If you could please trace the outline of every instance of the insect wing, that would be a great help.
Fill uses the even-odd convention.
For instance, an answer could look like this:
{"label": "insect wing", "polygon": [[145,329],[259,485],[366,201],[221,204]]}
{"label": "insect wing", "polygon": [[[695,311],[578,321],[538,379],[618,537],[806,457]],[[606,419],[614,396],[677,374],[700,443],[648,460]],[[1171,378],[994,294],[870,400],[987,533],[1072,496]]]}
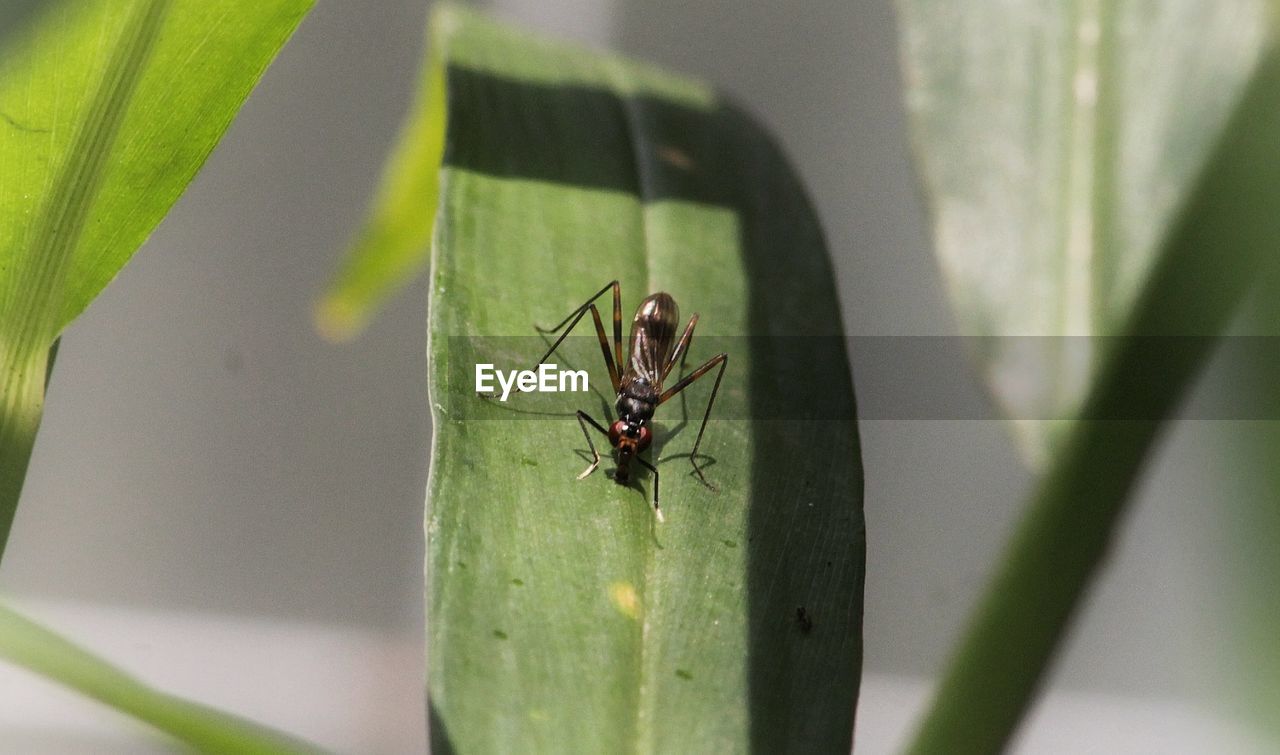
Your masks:
{"label": "insect wing", "polygon": [[642,301],[633,319],[629,347],[629,366],[632,371],[644,378],[657,389],[660,389],[665,365],[669,359],[676,340],[679,321],[679,309],[673,297],[665,293],[655,293]]}

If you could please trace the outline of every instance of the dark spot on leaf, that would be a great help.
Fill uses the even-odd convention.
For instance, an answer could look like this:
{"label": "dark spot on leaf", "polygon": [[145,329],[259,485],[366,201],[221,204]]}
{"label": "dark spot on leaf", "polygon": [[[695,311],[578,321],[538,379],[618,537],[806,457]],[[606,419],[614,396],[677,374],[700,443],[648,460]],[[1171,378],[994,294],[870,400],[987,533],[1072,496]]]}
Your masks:
{"label": "dark spot on leaf", "polygon": [[796,621],[801,631],[807,634],[813,629],[813,619],[802,605],[796,609]]}
{"label": "dark spot on leaf", "polygon": [[461,569],[465,569],[467,568],[467,564],[465,562],[461,561],[457,561],[456,566]]}
{"label": "dark spot on leaf", "polygon": [[726,539],[722,541],[725,546],[731,548],[737,548],[737,543],[732,540]]}
{"label": "dark spot on leaf", "polygon": [[523,580],[519,579],[520,578],[516,578],[511,580],[512,584],[516,586],[523,586],[524,584]]}
{"label": "dark spot on leaf", "polygon": [[536,460],[522,456],[521,460],[521,464],[532,467],[536,467],[538,464]]}
{"label": "dark spot on leaf", "polygon": [[693,675],[689,671],[682,669],[676,669],[675,673],[677,677],[686,680],[693,680]]}
{"label": "dark spot on leaf", "polygon": [[493,636],[500,640],[507,640],[509,636],[505,632],[499,629],[493,629]]}

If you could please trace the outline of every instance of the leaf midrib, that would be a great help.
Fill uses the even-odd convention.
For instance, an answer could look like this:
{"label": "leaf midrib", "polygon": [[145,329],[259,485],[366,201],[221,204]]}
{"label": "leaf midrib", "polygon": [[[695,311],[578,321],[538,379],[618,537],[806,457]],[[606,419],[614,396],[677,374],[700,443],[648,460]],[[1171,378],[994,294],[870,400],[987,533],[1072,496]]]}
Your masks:
{"label": "leaf midrib", "polygon": [[[1102,324],[1098,272],[1104,237],[1102,210],[1107,201],[1103,189],[1107,167],[1100,153],[1107,130],[1101,103],[1104,78],[1101,68],[1103,31],[1102,0],[1079,0],[1071,11],[1069,80],[1066,87],[1064,108],[1067,123],[1063,164],[1062,226],[1060,240],[1062,287],[1058,307],[1057,333],[1045,334],[1057,338],[1089,337],[1097,334]],[[1052,371],[1052,401],[1059,406],[1066,405],[1074,394],[1074,375],[1068,374],[1073,366],[1067,362],[1066,342],[1050,352],[1055,362]],[[1094,370],[1096,356],[1091,350],[1084,368],[1088,374]]]}
{"label": "leaf midrib", "polygon": [[4,319],[11,329],[4,340],[11,363],[46,350],[56,335],[65,279],[73,255],[102,182],[107,160],[172,0],[141,0],[132,9],[89,103],[85,108],[66,158],[54,176],[51,191],[38,216],[30,249],[20,256],[9,305],[13,308]]}
{"label": "leaf midrib", "polygon": [[[653,718],[653,698],[650,681],[646,672],[649,641],[649,612],[656,599],[657,580],[653,579],[654,557],[654,546],[645,541],[639,622],[640,642],[639,652],[636,656],[637,699],[635,721],[635,749],[638,754],[653,751],[652,728],[645,723]],[[614,60],[604,60],[605,70],[622,105],[623,123],[627,136],[637,188],[641,254],[645,264],[645,290],[641,295],[652,293],[655,285],[650,249],[649,216],[646,207],[650,193],[650,183],[647,179],[646,164],[640,153],[636,136],[639,129],[635,112],[637,105],[633,98],[626,95],[625,77]]]}

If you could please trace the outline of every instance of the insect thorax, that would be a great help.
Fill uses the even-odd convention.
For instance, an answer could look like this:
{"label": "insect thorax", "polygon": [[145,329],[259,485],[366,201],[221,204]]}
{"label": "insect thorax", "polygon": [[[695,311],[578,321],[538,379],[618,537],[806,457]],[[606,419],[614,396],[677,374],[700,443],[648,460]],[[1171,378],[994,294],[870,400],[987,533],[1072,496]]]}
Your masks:
{"label": "insect thorax", "polygon": [[626,420],[629,424],[639,425],[643,424],[653,416],[654,411],[657,400],[657,393],[647,379],[637,376],[627,376],[622,382],[619,392],[616,407],[619,418]]}

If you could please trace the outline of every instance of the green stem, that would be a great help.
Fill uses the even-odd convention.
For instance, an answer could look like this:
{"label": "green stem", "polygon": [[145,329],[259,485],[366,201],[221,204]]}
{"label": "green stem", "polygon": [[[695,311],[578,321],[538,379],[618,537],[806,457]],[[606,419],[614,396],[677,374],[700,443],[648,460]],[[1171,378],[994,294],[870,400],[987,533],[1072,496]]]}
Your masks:
{"label": "green stem", "polygon": [[978,610],[961,647],[941,685],[935,704],[910,751],[917,753],[982,753],[998,751],[1015,729],[1076,609],[1080,597],[1102,560],[1131,489],[1160,424],[1154,421],[1083,421],[1077,425],[1060,458],[1041,487],[1032,507]]}
{"label": "green stem", "polygon": [[25,668],[84,694],[148,724],[201,752],[268,754],[316,752],[313,746],[229,714],[155,690],[5,606],[0,605],[0,658]]}
{"label": "green stem", "polygon": [[0,469],[0,557],[2,557],[15,514],[42,412],[46,369],[45,359],[33,358],[33,354],[6,356],[4,372],[0,377]]}
{"label": "green stem", "polygon": [[1077,424],[1039,489],[943,681],[910,753],[995,753],[1007,742],[1032,698],[1091,578],[1101,566],[1134,484],[1165,420],[1173,414],[1238,305],[1257,279],[1280,265],[1274,246],[1280,230],[1275,194],[1280,172],[1280,48],[1272,41],[1218,144],[1163,245],[1159,263],[1123,332],[1136,335],[1119,340],[1107,357]]}

